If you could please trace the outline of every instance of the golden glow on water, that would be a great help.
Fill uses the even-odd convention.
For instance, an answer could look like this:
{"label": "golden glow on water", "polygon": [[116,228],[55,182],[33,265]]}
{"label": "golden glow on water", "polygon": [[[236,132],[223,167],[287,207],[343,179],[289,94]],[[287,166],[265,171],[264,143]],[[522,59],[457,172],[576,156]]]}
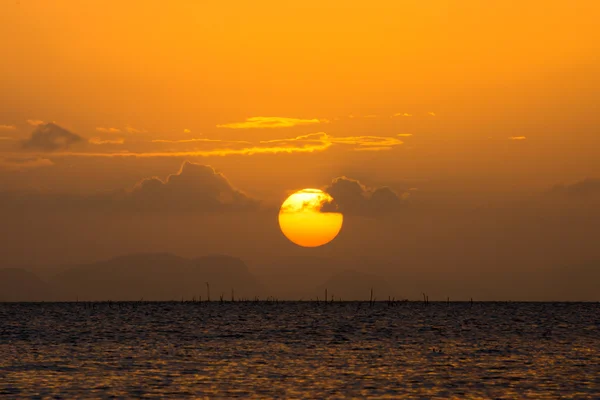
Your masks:
{"label": "golden glow on water", "polygon": [[289,240],[298,245],[305,247],[317,247],[328,243],[334,239],[339,233],[342,227],[343,221],[343,214],[334,212],[321,212],[323,205],[331,203],[333,199],[330,195],[318,189],[303,189],[289,196],[284,202],[281,207],[279,215],[279,224],[282,232]]}

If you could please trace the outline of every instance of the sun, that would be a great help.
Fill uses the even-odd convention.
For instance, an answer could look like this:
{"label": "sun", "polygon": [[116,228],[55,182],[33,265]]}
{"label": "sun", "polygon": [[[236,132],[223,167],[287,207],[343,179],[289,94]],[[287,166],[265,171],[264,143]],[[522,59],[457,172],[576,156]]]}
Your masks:
{"label": "sun", "polygon": [[322,190],[309,188],[298,191],[289,196],[283,203],[280,209],[279,216],[279,223],[282,233],[292,242],[300,246],[307,247],[317,247],[328,243],[334,239],[340,231],[343,223],[343,215],[338,212],[328,212],[323,208],[333,204],[333,198],[328,194]]}

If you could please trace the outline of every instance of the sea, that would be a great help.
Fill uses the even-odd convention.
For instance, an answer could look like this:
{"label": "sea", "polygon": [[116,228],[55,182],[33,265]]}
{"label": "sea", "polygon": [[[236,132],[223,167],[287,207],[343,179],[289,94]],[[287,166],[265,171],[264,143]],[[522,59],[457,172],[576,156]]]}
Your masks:
{"label": "sea", "polygon": [[0,399],[44,398],[192,398],[225,399],[235,398],[286,399],[389,398],[600,399],[600,303],[442,302],[287,302],[275,301],[0,303]]}

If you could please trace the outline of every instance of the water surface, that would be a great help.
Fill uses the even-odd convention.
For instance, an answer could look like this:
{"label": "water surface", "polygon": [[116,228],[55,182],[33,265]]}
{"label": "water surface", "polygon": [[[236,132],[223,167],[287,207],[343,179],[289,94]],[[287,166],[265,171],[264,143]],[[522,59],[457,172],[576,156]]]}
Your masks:
{"label": "water surface", "polygon": [[567,398],[600,398],[600,303],[436,303],[377,303],[370,307],[368,303],[249,302],[223,303],[8,303],[0,304],[0,398],[45,397],[197,397],[220,398],[243,397],[272,398],[416,397]]}

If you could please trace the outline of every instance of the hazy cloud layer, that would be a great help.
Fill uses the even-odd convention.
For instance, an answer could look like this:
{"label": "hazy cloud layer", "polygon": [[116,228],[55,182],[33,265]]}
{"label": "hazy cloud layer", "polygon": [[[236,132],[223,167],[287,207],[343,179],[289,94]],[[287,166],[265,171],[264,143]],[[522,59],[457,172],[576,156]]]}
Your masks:
{"label": "hazy cloud layer", "polygon": [[159,211],[189,211],[193,210],[204,211],[235,210],[251,209],[257,207],[257,202],[249,197],[241,191],[232,186],[224,175],[215,171],[211,166],[192,163],[185,161],[178,172],[167,177],[164,181],[156,177],[143,180],[137,184],[129,194],[129,200],[133,202],[137,209],[147,209]]}
{"label": "hazy cloud layer", "polygon": [[21,171],[43,167],[47,167],[55,164],[51,160],[44,158],[35,157],[31,158],[15,158],[9,157],[7,158],[0,158],[0,169],[3,169],[13,171]]}
{"label": "hazy cloud layer", "polygon": [[242,122],[238,122],[222,124],[217,125],[217,128],[244,129],[269,128],[284,128],[289,127],[311,125],[328,122],[327,120],[319,119],[306,119],[282,117],[251,117]]}
{"label": "hazy cloud layer", "polygon": [[0,124],[0,131],[11,131],[16,130],[16,126],[12,125],[4,125]]}
{"label": "hazy cloud layer", "polygon": [[600,198],[600,179],[588,178],[571,184],[563,185],[565,184],[557,185],[552,188],[550,192],[556,195],[564,196],[572,198],[586,199],[587,198]]}
{"label": "hazy cloud layer", "polygon": [[[390,212],[398,209],[403,205],[403,201],[401,197],[388,187],[369,188],[359,182],[359,181],[342,176],[334,179],[330,185],[325,189],[334,199],[338,211],[350,215],[359,215],[372,216]],[[322,211],[332,211],[333,209],[325,205]]]}
{"label": "hazy cloud layer", "polygon": [[25,149],[48,151],[63,150],[69,148],[71,145],[82,141],[82,137],[67,130],[54,123],[39,124],[32,133],[30,138],[22,142],[22,147]]}

